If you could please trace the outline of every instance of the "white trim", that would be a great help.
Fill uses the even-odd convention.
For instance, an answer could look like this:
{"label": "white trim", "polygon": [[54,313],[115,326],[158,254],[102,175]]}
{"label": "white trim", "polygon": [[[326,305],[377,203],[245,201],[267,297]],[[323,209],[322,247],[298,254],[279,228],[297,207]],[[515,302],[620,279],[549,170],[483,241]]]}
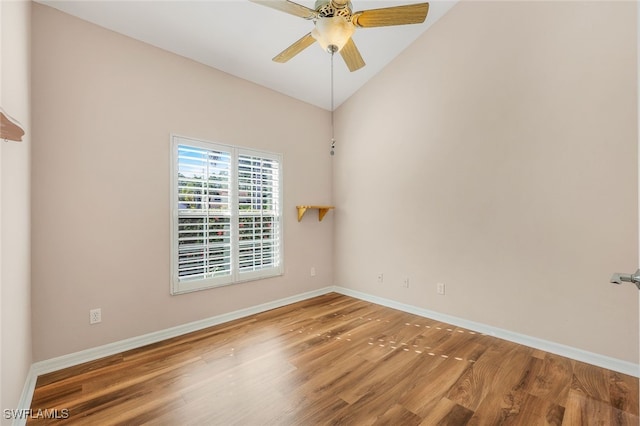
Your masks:
{"label": "white trim", "polygon": [[327,287],[250,307],[181,325],[131,338],[88,349],[51,359],[34,363],[31,370],[37,375],[41,375],[76,365],[147,345],[213,326],[295,303],[332,292],[333,287]]}
{"label": "white trim", "polygon": [[[556,343],[445,314],[338,286],[330,286],[224,314],[108,344],[32,364],[25,382],[18,409],[29,409],[38,376],[105,357],[192,332],[277,308],[333,292],[356,298],[362,300],[457,326],[580,361],[636,377],[640,377],[640,365]],[[14,419],[13,426],[23,426],[26,420]]]}
{"label": "white trim", "polygon": [[333,286],[312,291],[197,321],[163,330],[62,356],[33,364],[31,373],[37,376],[111,355],[220,324],[333,292],[439,321],[552,353],[636,377],[640,377],[640,366],[633,363],[534,337],[449,315],[338,286]]}
{"label": "white trim", "polygon": [[380,297],[371,295],[343,287],[335,286],[334,291],[338,293],[366,301],[446,323],[520,344],[590,364],[636,377],[640,377],[640,365],[565,345],[499,328],[426,309]]}
{"label": "white trim", "polygon": [[[25,380],[25,384],[18,405],[17,410],[29,410],[35,389],[38,376],[81,364],[168,339],[217,325],[302,301],[333,292],[335,287],[330,286],[315,290],[227,313],[135,337],[80,351],[47,360],[37,362],[32,364]],[[22,426],[26,425],[26,419],[15,418],[13,421],[12,426]]]}
{"label": "white trim", "polygon": [[[283,275],[284,267],[284,237],[282,217],[283,211],[283,158],[282,154],[212,142],[171,134],[171,202],[170,208],[171,212],[171,294],[175,295]],[[225,275],[215,277],[199,278],[195,277],[180,279],[178,275],[179,265],[179,221],[180,213],[179,202],[180,149],[181,145],[188,149],[198,149],[207,152],[216,152],[228,158],[228,185],[227,194],[229,205],[229,212],[221,215],[229,218],[229,230],[230,268]],[[261,269],[244,272],[240,270],[240,220],[243,215],[240,210],[241,181],[240,176],[244,166],[240,162],[246,160],[272,161],[277,164],[277,168],[272,169],[277,176],[277,198],[274,203],[278,232],[273,234],[278,243],[277,264]],[[198,217],[204,217],[202,211]],[[207,171],[210,164],[207,160]]]}
{"label": "white trim", "polygon": [[[20,398],[18,402],[18,410],[28,410],[30,407],[38,376],[34,370],[34,365],[32,364],[28,372],[22,392]],[[12,426],[22,426],[26,425],[27,417],[25,416],[22,418],[18,417],[14,418],[12,422]]]}

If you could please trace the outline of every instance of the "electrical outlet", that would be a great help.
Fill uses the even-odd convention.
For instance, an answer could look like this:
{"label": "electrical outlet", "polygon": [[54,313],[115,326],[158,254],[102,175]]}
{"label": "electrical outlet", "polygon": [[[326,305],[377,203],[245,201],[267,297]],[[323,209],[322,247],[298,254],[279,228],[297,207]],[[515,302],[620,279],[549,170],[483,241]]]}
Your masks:
{"label": "electrical outlet", "polygon": [[315,267],[311,267],[310,271],[310,275],[311,277],[315,277],[316,275],[316,269]]}
{"label": "electrical outlet", "polygon": [[101,308],[96,308],[98,309],[91,309],[89,314],[90,318],[90,324],[96,324],[101,322]]}
{"label": "electrical outlet", "polygon": [[405,278],[403,281],[403,287],[408,288],[409,288],[409,278]]}
{"label": "electrical outlet", "polygon": [[437,283],[437,294],[441,295],[445,295],[445,284],[443,283]]}
{"label": "electrical outlet", "polygon": [[381,274],[378,274],[377,278],[377,282],[379,283],[383,283],[384,278],[383,273],[379,273]]}

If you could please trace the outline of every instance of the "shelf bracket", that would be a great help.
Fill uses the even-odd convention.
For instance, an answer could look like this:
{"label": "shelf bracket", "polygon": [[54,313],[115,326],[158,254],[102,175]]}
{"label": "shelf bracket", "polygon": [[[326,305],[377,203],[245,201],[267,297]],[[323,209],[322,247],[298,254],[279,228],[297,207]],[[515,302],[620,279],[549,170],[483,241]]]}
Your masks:
{"label": "shelf bracket", "polygon": [[308,205],[302,205],[296,206],[298,213],[298,222],[302,221],[302,218],[308,209],[318,209],[318,217],[319,221],[322,221],[326,214],[329,210],[334,209],[334,206],[328,206]]}

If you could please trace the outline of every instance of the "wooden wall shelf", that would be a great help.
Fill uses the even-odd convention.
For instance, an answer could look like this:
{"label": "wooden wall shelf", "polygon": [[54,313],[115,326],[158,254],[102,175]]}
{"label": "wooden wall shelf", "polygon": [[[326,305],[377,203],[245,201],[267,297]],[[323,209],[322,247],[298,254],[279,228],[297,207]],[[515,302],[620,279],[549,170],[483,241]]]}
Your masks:
{"label": "wooden wall shelf", "polygon": [[318,216],[320,222],[329,210],[334,209],[334,206],[330,206],[308,205],[301,205],[296,207],[298,211],[298,222],[300,222],[302,218],[308,209],[318,209]]}

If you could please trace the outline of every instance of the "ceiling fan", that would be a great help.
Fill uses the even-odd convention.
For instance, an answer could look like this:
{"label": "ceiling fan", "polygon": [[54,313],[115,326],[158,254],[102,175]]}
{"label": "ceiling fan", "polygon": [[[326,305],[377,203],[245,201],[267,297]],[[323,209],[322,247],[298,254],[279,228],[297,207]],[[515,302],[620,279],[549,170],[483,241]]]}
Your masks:
{"label": "ceiling fan", "polygon": [[315,10],[288,0],[249,0],[256,3],[315,22],[315,28],[273,58],[274,62],[285,63],[317,41],[323,49],[331,53],[339,52],[351,72],[356,71],[366,64],[351,37],[358,27],[367,28],[422,23],[426,18],[430,3],[422,3],[353,12],[351,2],[347,0],[316,0]]}

